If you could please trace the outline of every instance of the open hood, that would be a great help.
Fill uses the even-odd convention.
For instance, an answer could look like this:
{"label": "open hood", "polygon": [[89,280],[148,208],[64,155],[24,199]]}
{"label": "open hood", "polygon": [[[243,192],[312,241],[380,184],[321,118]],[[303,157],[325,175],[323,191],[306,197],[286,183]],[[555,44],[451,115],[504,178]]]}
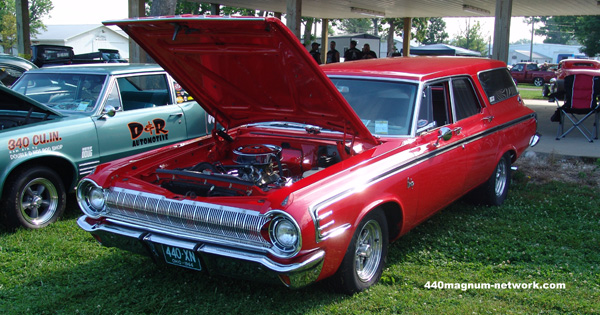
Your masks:
{"label": "open hood", "polygon": [[50,108],[49,107],[26,96],[16,92],[4,86],[0,86],[0,110],[9,111],[20,111],[25,112],[40,113],[48,115],[52,115],[60,117],[63,117],[63,114]]}
{"label": "open hood", "polygon": [[351,134],[371,143],[378,143],[345,100],[299,41],[279,19],[273,18],[174,16],[155,18],[142,18],[104,22],[105,25],[118,25],[165,69],[224,127],[230,128],[249,123],[273,121],[288,121],[314,125]]}

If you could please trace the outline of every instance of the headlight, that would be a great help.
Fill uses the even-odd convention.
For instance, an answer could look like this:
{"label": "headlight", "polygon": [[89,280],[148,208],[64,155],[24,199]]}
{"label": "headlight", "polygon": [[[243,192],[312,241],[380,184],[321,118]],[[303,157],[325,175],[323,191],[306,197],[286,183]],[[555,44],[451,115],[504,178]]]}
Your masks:
{"label": "headlight", "polygon": [[297,253],[300,249],[301,241],[300,229],[294,220],[288,215],[282,212],[280,212],[272,219],[269,228],[269,233],[270,239],[278,254],[283,257],[290,257]]}
{"label": "headlight", "polygon": [[77,190],[77,197],[78,203],[83,212],[91,217],[96,218],[100,217],[104,213],[105,209],[105,199],[104,190],[94,182],[88,179],[83,179],[79,184]]}

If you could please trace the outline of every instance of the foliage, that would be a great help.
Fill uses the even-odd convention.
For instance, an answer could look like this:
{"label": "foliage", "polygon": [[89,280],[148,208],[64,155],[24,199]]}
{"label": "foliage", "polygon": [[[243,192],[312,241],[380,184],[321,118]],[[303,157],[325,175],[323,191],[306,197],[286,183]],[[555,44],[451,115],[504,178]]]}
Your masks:
{"label": "foliage", "polygon": [[354,34],[365,33],[374,34],[373,20],[365,18],[353,18],[351,19],[345,19],[339,20],[339,24],[337,24],[340,30],[346,33],[350,34]]}
{"label": "foliage", "polygon": [[[16,14],[15,0],[2,0],[0,3],[0,16],[2,20],[0,24],[0,35],[1,35],[5,52],[10,52],[17,41]],[[30,34],[33,36],[40,33],[40,30],[45,30],[46,28],[42,21],[43,18],[48,15],[53,8],[52,0],[29,0],[29,18]]]}
{"label": "foliage", "polygon": [[[514,175],[515,181],[505,205],[498,207],[477,206],[461,201],[456,202],[431,218],[390,246],[387,265],[379,284],[364,292],[350,296],[334,293],[324,281],[301,290],[289,290],[283,286],[210,275],[187,270],[158,266],[149,258],[116,249],[99,246],[92,237],[77,226],[75,220],[80,213],[74,202],[69,205],[65,219],[42,230],[18,230],[13,233],[0,230],[0,314],[173,314],[177,313],[214,314],[520,314],[597,314],[600,310],[599,243],[600,191],[588,187],[554,182],[542,185],[533,183],[520,170]],[[424,288],[428,282],[457,283],[566,283],[566,289],[458,289]]]}
{"label": "foliage", "polygon": [[600,32],[598,28],[600,21],[600,16],[584,16],[578,17],[575,26],[575,36],[577,40],[581,43],[582,47],[581,52],[585,53],[587,56],[594,57],[600,55]]}
{"label": "foliage", "polygon": [[481,26],[479,21],[477,21],[471,26],[471,19],[465,19],[465,27],[463,30],[461,27],[459,34],[451,42],[452,45],[475,51],[481,52],[483,55],[487,55],[488,47],[486,42],[481,33]]}
{"label": "foliage", "polygon": [[12,49],[17,43],[16,16],[10,13],[6,13],[1,16],[2,19],[0,23],[0,36],[2,39],[1,45],[5,53],[12,54]]}
{"label": "foliage", "polygon": [[443,43],[448,40],[449,36],[446,30],[446,24],[443,18],[437,17],[429,18],[426,29],[424,31],[424,36],[422,40],[418,41],[425,45]]}
{"label": "foliage", "polygon": [[574,32],[574,27],[576,23],[577,17],[575,16],[552,16],[548,17],[540,17],[540,21],[544,24],[537,31],[538,34],[545,36],[544,43],[561,44],[572,44],[575,39]]}

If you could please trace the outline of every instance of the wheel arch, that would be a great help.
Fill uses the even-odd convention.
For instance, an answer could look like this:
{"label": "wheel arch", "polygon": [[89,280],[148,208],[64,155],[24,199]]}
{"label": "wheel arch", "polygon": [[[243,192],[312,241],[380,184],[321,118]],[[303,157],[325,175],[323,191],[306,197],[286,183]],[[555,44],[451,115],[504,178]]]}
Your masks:
{"label": "wheel arch", "polygon": [[13,167],[6,174],[6,175],[0,184],[0,193],[4,194],[5,189],[4,184],[9,178],[25,169],[35,166],[45,166],[50,168],[56,172],[60,178],[67,192],[73,189],[77,181],[76,168],[70,161],[62,157],[56,156],[42,156],[25,161]]}

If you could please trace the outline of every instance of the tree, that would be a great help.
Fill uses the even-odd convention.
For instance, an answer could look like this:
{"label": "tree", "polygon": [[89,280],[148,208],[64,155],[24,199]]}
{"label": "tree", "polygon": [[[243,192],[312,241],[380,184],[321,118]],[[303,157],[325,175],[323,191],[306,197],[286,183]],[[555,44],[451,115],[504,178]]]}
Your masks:
{"label": "tree", "polygon": [[545,36],[544,43],[565,44],[573,43],[575,40],[575,36],[574,32],[577,19],[577,16],[552,16],[550,17],[541,17],[540,22],[544,24],[537,30],[539,35]]}
{"label": "tree", "polygon": [[[53,8],[52,0],[29,0],[30,35],[34,35],[39,34],[41,30],[46,30],[46,26],[42,23],[42,19],[49,14],[49,13]],[[3,40],[6,40],[7,36],[17,38],[16,29],[16,13],[15,0],[0,0],[0,17],[2,17],[2,23],[0,23],[0,33],[2,34]],[[6,16],[11,14],[15,19]],[[11,20],[6,20],[7,18]]]}
{"label": "tree", "polygon": [[351,19],[346,19],[340,20],[339,27],[343,32],[351,34],[364,33],[374,34],[373,27],[373,21],[370,19],[358,19],[355,18]]}
{"label": "tree", "polygon": [[449,37],[448,33],[445,31],[446,27],[445,21],[440,17],[429,18],[423,40],[419,41],[423,44],[433,44],[442,43],[446,41]]}
{"label": "tree", "polygon": [[577,18],[575,25],[575,37],[582,45],[581,52],[585,53],[588,57],[597,57],[600,53],[600,32],[598,29],[598,23],[600,23],[600,16],[582,16]]}
{"label": "tree", "polygon": [[3,47],[3,51],[8,54],[12,54],[12,49],[17,43],[16,17],[14,14],[9,13],[5,13],[1,16],[2,20],[0,24],[0,35],[2,39],[1,46]]}
{"label": "tree", "polygon": [[481,34],[481,26],[479,21],[477,21],[471,26],[471,20],[467,19],[465,22],[465,29],[461,29],[457,37],[453,40],[451,42],[452,45],[475,51],[481,52],[482,54],[486,55],[488,51],[485,39],[483,37]]}

